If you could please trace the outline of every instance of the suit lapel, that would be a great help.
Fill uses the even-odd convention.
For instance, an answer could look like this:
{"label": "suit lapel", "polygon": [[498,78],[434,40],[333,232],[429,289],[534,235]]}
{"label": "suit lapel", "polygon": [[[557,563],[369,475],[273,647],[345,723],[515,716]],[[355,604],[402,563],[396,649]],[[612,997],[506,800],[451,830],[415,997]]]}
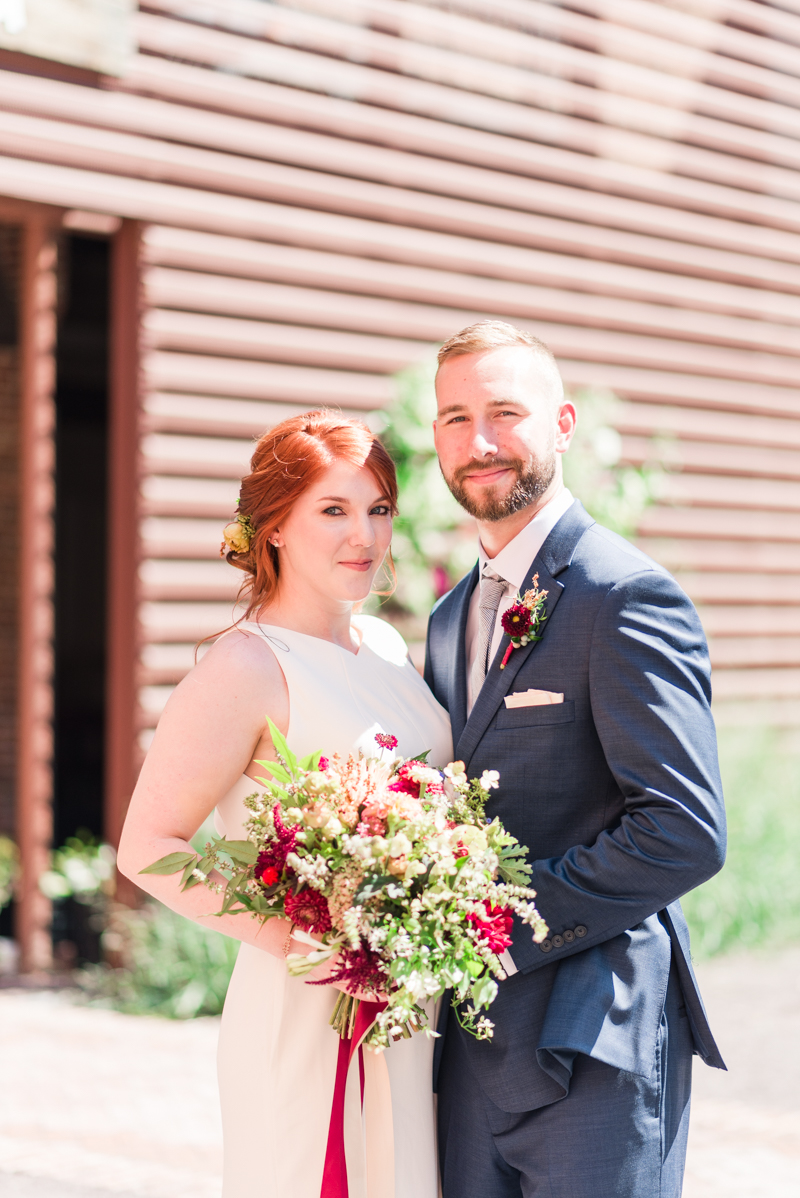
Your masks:
{"label": "suit lapel", "polygon": [[465,636],[471,596],[478,581],[479,570],[477,562],[471,573],[459,584],[460,592],[453,606],[451,617],[451,630],[449,639],[452,650],[450,655],[448,679],[449,711],[453,734],[453,743],[456,744],[467,721],[466,704],[466,663]]}
{"label": "suit lapel", "polygon": [[[558,581],[557,576],[568,567],[583,533],[595,522],[577,500],[568,510],[551,532],[531,566],[521,591],[532,588],[534,575],[538,574],[538,589],[548,591],[545,607],[547,619],[542,630],[542,636],[547,637],[552,615],[564,589],[564,583]],[[505,669],[499,667],[508,644],[508,638],[504,635],[466,725],[453,726],[456,757],[467,764],[503,699],[509,692],[517,673],[539,642],[534,642],[513,651]],[[464,665],[462,676],[465,711],[466,683],[466,670]],[[465,662],[464,633],[462,629],[460,655]]]}

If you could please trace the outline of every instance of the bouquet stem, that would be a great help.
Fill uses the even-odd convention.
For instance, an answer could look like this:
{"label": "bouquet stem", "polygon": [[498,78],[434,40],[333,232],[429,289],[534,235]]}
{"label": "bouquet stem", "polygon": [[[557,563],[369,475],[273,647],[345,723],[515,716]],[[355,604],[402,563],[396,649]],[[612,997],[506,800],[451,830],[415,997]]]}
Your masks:
{"label": "bouquet stem", "polygon": [[353,1034],[356,1016],[359,1005],[359,1000],[341,991],[338,997],[329,1023],[342,1039],[351,1039]]}

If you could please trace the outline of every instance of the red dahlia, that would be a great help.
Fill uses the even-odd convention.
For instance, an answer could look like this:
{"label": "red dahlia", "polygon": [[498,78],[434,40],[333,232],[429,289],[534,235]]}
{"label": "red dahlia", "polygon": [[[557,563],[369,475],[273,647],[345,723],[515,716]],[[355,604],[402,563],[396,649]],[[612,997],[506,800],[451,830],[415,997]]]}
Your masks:
{"label": "red dahlia", "polygon": [[527,634],[531,626],[531,611],[524,605],[520,603],[515,603],[505,612],[501,618],[502,627],[507,634],[513,638],[519,638]]}
{"label": "red dahlia", "polygon": [[323,895],[306,887],[298,894],[288,894],[284,901],[284,909],[286,917],[303,930],[324,933],[331,929],[332,923],[327,901]]}

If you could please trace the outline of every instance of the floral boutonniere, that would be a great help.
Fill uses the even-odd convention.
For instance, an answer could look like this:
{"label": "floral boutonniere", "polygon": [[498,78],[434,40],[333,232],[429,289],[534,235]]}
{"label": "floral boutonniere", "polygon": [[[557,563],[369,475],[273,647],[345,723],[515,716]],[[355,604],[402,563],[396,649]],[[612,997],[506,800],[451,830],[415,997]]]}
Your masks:
{"label": "floral boutonniere", "polygon": [[546,590],[542,591],[538,590],[538,573],[533,578],[533,587],[517,598],[513,605],[502,615],[501,622],[504,630],[511,638],[499,668],[504,669],[514,649],[542,639],[540,631],[547,617],[544,613],[544,602],[548,594]]}

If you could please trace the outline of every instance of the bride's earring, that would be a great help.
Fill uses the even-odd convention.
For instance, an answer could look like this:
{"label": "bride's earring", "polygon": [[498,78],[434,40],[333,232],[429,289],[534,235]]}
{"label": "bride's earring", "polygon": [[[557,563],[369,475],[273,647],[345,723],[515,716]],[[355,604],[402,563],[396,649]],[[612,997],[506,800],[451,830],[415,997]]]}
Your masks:
{"label": "bride's earring", "polygon": [[273,538],[269,542],[276,548],[280,548],[279,543],[277,538]]}

